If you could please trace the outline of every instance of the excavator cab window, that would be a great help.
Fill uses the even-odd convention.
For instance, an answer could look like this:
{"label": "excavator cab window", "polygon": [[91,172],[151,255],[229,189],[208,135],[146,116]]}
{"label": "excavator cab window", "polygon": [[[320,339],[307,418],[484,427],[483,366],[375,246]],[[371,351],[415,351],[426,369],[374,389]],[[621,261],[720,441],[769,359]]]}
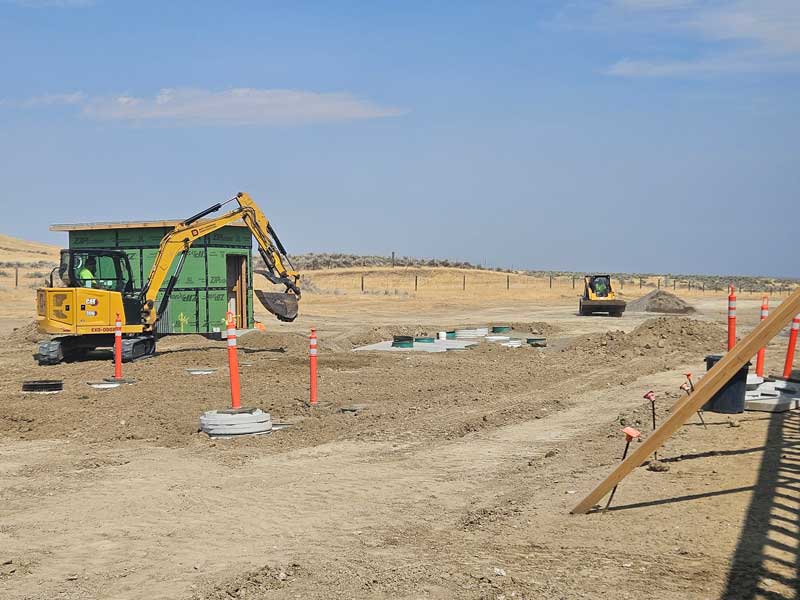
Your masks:
{"label": "excavator cab window", "polygon": [[70,249],[62,251],[59,274],[63,282],[69,287],[81,287],[110,290],[125,293],[133,293],[133,284],[128,256],[123,252],[107,250],[97,250],[93,249],[81,250]]}

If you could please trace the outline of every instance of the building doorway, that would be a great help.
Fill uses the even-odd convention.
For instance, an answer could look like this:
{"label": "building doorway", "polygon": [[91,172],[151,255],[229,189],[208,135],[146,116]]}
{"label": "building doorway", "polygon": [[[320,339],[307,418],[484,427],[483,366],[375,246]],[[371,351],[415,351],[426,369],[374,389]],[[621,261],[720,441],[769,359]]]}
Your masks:
{"label": "building doorway", "polygon": [[247,278],[247,256],[230,254],[226,256],[227,290],[228,310],[235,315],[235,322],[237,329],[245,329],[247,325],[247,308],[246,303],[248,283]]}

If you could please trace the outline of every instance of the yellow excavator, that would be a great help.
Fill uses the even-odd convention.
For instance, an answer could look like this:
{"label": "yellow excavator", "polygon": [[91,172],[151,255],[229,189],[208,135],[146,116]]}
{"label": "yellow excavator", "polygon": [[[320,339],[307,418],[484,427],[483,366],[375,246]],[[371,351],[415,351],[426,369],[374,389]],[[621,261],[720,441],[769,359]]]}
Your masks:
{"label": "yellow excavator", "polygon": [[[113,347],[116,315],[120,314],[123,336],[122,345],[123,361],[129,362],[155,353],[157,336],[156,325],[166,309],[172,292],[192,244],[197,240],[240,219],[246,224],[256,241],[266,269],[257,271],[274,284],[285,286],[285,292],[273,293],[256,290],[255,294],[267,310],[283,321],[293,321],[297,315],[300,296],[299,275],[293,268],[285,250],[270,223],[248,194],[239,192],[236,197],[213,206],[180,223],[161,240],[159,250],[147,280],[139,292],[135,293],[128,255],[122,250],[96,249],[61,249],[59,276],[65,287],[53,287],[52,276],[49,287],[37,290],[38,328],[40,332],[56,336],[39,344],[38,364],[49,365],[76,358],[98,347]],[[200,221],[234,200],[239,206],[220,216]],[[176,257],[178,262],[157,305],[157,297]],[[94,278],[91,268],[99,263],[104,266],[103,273]]]}
{"label": "yellow excavator", "polygon": [[610,316],[621,318],[626,307],[626,302],[618,297],[611,284],[611,277],[607,274],[585,275],[585,284],[583,294],[579,301],[579,315],[586,316],[601,313],[606,313]]}

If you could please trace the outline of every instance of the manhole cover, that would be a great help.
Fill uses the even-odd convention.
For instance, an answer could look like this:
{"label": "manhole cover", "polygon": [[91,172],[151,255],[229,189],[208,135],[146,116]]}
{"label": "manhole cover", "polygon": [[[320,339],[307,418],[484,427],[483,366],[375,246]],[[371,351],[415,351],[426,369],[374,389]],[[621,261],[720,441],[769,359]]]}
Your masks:
{"label": "manhole cover", "polygon": [[44,394],[51,394],[61,392],[63,389],[63,380],[29,380],[22,383],[22,391],[26,392]]}

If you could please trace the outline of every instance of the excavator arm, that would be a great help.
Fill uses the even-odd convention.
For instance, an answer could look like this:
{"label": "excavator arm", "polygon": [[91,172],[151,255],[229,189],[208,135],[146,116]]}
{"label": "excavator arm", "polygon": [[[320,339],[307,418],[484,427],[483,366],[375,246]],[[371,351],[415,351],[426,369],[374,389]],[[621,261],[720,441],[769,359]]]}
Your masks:
{"label": "excavator arm", "polygon": [[[263,274],[272,284],[283,284],[286,288],[286,293],[268,293],[256,291],[257,296],[264,306],[280,320],[291,321],[297,316],[297,301],[300,297],[299,275],[292,267],[286,252],[268,220],[260,209],[247,193],[240,193],[235,197],[223,203],[219,203],[191,217],[178,225],[161,240],[159,250],[146,283],[141,292],[142,322],[145,331],[153,331],[157,322],[166,309],[171,295],[191,246],[196,240],[240,219],[245,223],[256,240],[260,254],[266,265],[266,270],[257,272]],[[237,200],[239,207],[215,218],[200,222],[202,218],[221,209],[224,205]],[[177,256],[178,263],[168,282],[160,303],[156,308],[156,298]]]}

